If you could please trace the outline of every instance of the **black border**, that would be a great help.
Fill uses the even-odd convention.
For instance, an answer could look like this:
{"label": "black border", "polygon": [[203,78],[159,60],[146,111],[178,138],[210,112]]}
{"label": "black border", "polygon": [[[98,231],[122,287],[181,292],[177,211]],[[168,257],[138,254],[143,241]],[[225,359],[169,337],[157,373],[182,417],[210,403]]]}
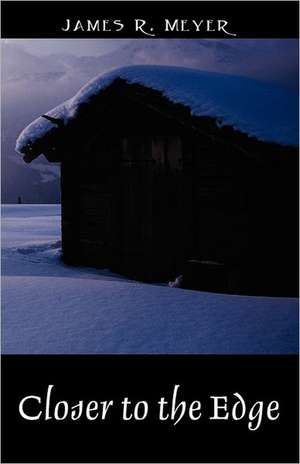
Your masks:
{"label": "black border", "polygon": [[[143,18],[150,22],[155,28],[156,38],[234,38],[221,32],[196,32],[192,30],[188,32],[164,32],[163,18],[173,19],[178,18],[192,19],[196,18],[213,19],[225,19],[229,22],[231,31],[237,34],[235,38],[297,38],[299,34],[299,1],[173,1],[147,1],[143,2],[131,1],[73,1],[3,1],[1,3],[2,15],[2,22],[1,26],[3,38],[126,38],[151,38],[135,31],[133,18]],[[80,19],[122,19],[126,27],[120,32],[62,32],[61,28],[65,23],[65,18]]]}

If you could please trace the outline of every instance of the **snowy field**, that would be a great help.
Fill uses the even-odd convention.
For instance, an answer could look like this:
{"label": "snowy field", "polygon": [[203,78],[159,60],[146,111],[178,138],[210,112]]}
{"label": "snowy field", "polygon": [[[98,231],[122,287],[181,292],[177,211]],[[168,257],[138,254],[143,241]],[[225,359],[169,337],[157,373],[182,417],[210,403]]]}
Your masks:
{"label": "snowy field", "polygon": [[38,353],[206,353],[219,354],[240,353],[295,353],[298,349],[298,299],[235,296],[205,293],[137,283],[106,272],[87,268],[74,268],[65,266],[60,259],[60,205],[4,205],[2,209],[2,353]]}

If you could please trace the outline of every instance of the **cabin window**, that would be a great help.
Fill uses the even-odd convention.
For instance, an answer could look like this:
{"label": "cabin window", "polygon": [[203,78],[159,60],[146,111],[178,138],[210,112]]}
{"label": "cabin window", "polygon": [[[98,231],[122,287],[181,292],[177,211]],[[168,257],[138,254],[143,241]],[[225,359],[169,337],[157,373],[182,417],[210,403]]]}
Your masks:
{"label": "cabin window", "polygon": [[150,162],[158,167],[173,171],[178,171],[182,170],[182,154],[183,150],[181,137],[177,136],[153,136],[149,137],[143,136],[135,136],[127,137],[122,139],[122,164],[131,165],[142,162]]}
{"label": "cabin window", "polygon": [[152,139],[152,157],[156,165],[164,166],[174,171],[182,170],[182,147],[181,138],[177,136],[154,136]]}
{"label": "cabin window", "polygon": [[131,136],[122,139],[122,144],[121,148],[122,152],[122,160],[123,164],[130,165],[138,163],[142,161],[147,161],[151,160],[151,151],[149,148],[149,137],[141,136]]}

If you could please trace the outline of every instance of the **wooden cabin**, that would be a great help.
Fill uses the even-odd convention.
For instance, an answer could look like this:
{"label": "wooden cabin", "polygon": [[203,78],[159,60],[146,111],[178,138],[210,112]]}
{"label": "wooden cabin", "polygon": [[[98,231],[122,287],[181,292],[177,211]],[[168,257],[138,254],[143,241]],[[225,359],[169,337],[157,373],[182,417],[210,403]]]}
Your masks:
{"label": "wooden cabin", "polygon": [[49,129],[33,142],[30,138],[21,150],[27,163],[43,152],[49,162],[61,162],[62,252],[64,261],[69,264],[107,269],[140,281],[167,283],[182,274],[181,287],[220,292],[263,295],[297,295],[297,276],[298,210],[297,197],[298,155],[296,147],[261,141],[228,125],[219,126],[215,117],[193,115],[188,105],[174,102],[160,91],[138,83],[130,83],[122,78],[116,78],[108,86],[93,95],[77,109],[76,117],[70,119],[66,125],[59,117],[44,116]]}

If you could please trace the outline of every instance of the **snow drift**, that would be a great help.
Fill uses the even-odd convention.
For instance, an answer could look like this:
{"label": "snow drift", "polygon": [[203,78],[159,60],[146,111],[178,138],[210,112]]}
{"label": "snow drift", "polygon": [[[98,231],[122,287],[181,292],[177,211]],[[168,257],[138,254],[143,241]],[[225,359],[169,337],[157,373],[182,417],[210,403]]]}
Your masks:
{"label": "snow drift", "polygon": [[278,298],[225,295],[155,286],[128,280],[108,272],[85,268],[65,266],[60,259],[60,205],[55,205],[3,205],[2,234],[2,347],[3,353],[37,354],[142,353],[263,354],[289,354],[298,352],[298,301],[294,298]]}

